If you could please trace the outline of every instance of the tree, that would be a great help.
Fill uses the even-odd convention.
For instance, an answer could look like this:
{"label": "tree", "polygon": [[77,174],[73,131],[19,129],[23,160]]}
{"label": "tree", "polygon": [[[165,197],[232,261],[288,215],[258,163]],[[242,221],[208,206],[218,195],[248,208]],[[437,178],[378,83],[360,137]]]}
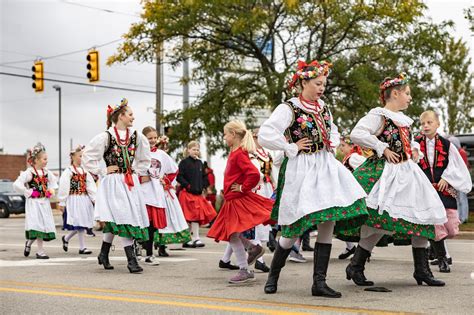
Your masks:
{"label": "tree", "polygon": [[[383,78],[404,71],[410,74],[414,100],[408,114],[417,115],[434,99],[446,96],[448,92],[436,93],[435,75],[447,43],[452,38],[448,32],[453,23],[434,24],[423,16],[427,7],[419,0],[394,1],[361,1],[345,0],[341,1],[255,0],[187,0],[183,1],[144,1],[142,20],[131,27],[117,53],[108,60],[109,64],[125,62],[130,59],[145,62],[154,62],[157,43],[166,41],[173,48],[165,51],[166,57],[176,67],[188,56],[197,65],[190,79],[201,84],[203,91],[190,109],[168,113],[163,119],[167,125],[173,125],[172,147],[205,134],[209,140],[211,152],[222,146],[222,128],[229,118],[238,114],[247,114],[249,124],[252,124],[252,109],[257,108],[273,108],[290,96],[286,88],[286,83],[299,58],[307,60],[329,60],[334,64],[325,95],[339,126],[343,128],[352,127],[356,121],[372,107],[378,106],[378,85]],[[466,48],[461,42],[455,49]]]}

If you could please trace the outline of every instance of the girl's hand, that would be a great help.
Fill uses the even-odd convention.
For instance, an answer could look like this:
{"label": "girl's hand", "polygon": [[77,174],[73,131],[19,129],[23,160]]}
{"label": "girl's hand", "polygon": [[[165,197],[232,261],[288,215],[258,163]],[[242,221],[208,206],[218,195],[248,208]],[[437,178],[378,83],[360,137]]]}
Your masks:
{"label": "girl's hand", "polygon": [[231,186],[231,191],[234,192],[242,192],[242,185],[235,183],[234,182]]}
{"label": "girl's hand", "polygon": [[419,153],[417,149],[413,149],[415,150],[412,150],[412,160],[416,162],[419,160]]}
{"label": "girl's hand", "polygon": [[388,162],[393,163],[398,163],[399,161],[400,155],[392,151],[388,148],[387,147],[384,151],[383,155],[385,156]]}
{"label": "girl's hand", "polygon": [[117,173],[119,171],[119,167],[116,165],[110,165],[112,166],[108,166],[107,169],[107,174]]}
{"label": "girl's hand", "polygon": [[448,188],[449,186],[448,182],[446,180],[442,179],[438,182],[438,190],[441,192]]}
{"label": "girl's hand", "polygon": [[296,143],[297,146],[299,151],[302,150],[306,150],[310,149],[312,141],[310,139],[306,138],[299,139]]}

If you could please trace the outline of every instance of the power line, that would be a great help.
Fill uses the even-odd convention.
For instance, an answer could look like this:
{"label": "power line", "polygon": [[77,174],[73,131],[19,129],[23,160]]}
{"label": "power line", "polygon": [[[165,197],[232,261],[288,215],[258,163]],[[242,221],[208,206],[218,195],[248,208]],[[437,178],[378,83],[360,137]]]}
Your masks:
{"label": "power line", "polygon": [[[54,79],[49,79],[45,78],[42,80],[46,81],[62,83],[74,85],[76,85],[94,87],[127,91],[135,92],[152,94],[156,94],[156,91],[152,91],[144,90],[134,89],[119,87],[109,86],[96,84],[92,84],[79,82],[70,81]],[[31,79],[31,76],[27,75],[16,74],[14,73],[0,72],[0,75],[4,75],[18,77]],[[182,97],[182,94],[172,93],[163,93],[163,95],[176,96]],[[197,96],[190,96],[195,98]]]}
{"label": "power line", "polygon": [[140,17],[140,15],[127,13],[113,10],[107,9],[91,6],[86,5],[77,3],[70,2],[65,0],[60,1],[66,4],[73,5],[75,5],[81,7],[87,8],[91,9],[105,12],[115,14],[125,15],[127,16]]}

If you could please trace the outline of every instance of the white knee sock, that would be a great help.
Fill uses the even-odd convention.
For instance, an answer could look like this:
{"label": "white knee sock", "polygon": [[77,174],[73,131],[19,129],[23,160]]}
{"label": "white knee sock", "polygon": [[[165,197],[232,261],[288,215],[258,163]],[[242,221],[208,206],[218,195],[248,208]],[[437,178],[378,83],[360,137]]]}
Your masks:
{"label": "white knee sock", "polygon": [[316,242],[322,244],[332,244],[333,233],[334,229],[335,223],[334,221],[327,221],[317,225],[318,232],[318,236],[317,237]]}
{"label": "white knee sock", "polygon": [[230,262],[232,253],[233,253],[232,246],[228,243],[225,250],[221,260],[225,263],[226,263]]}
{"label": "white knee sock", "polygon": [[230,238],[229,242],[236,257],[237,263],[240,269],[248,269],[247,257],[244,246],[239,236],[240,233],[235,233],[230,236]]}
{"label": "white knee sock", "polygon": [[31,246],[35,241],[35,239],[31,240],[29,240],[28,239],[27,244],[30,248]]}
{"label": "white knee sock", "polygon": [[85,248],[84,232],[86,231],[83,230],[82,230],[78,231],[79,248],[81,249],[81,250]]}
{"label": "white knee sock", "polygon": [[114,234],[113,234],[109,232],[108,233],[104,233],[103,236],[103,241],[107,243],[112,243],[114,238]]}
{"label": "white knee sock", "polygon": [[429,243],[427,238],[418,236],[413,236],[412,239],[412,247],[415,248],[427,248]]}
{"label": "white knee sock", "polygon": [[237,233],[239,234],[239,238],[245,249],[247,249],[247,250],[255,246],[252,242],[252,241],[249,240],[242,235],[242,233]]}
{"label": "white knee sock", "polygon": [[354,243],[350,242],[346,242],[346,249],[350,250],[355,246]]}
{"label": "white knee sock", "polygon": [[124,248],[125,247],[130,246],[134,243],[132,238],[120,237],[119,237]]}
{"label": "white knee sock", "polygon": [[371,252],[380,239],[383,237],[383,234],[373,234],[366,238],[361,238],[359,242],[359,246],[368,251]]}
{"label": "white knee sock", "polygon": [[446,239],[444,242],[444,245],[446,253],[446,258],[450,258],[452,256],[450,256],[448,251]]}
{"label": "white knee sock", "polygon": [[37,253],[41,255],[44,255],[45,253],[43,247],[43,239],[37,239],[37,245],[38,249]]}
{"label": "white knee sock", "polygon": [[78,233],[78,231],[76,230],[71,231],[68,235],[65,236],[65,241],[68,242],[69,242],[69,241],[72,237]]}
{"label": "white knee sock", "polygon": [[296,237],[294,238],[292,238],[280,237],[278,242],[279,242],[280,247],[284,249],[288,249],[292,248],[292,247],[295,243],[297,239]]}
{"label": "white knee sock", "polygon": [[192,222],[191,225],[192,236],[192,240],[195,241],[200,239],[199,232],[199,223],[197,222]]}
{"label": "white knee sock", "polygon": [[256,260],[260,262],[263,263],[264,263],[263,256],[259,258]]}

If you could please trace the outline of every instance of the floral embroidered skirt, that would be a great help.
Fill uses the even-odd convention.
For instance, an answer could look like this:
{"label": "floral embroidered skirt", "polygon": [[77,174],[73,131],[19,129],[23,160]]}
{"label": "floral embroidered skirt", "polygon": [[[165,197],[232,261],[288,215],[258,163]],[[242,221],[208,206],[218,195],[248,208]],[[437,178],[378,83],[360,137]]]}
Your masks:
{"label": "floral embroidered skirt", "polygon": [[149,237],[147,228],[143,228],[137,227],[127,224],[117,224],[113,222],[105,222],[105,227],[104,225],[103,233],[111,233],[115,235],[122,237],[135,239],[141,241],[148,241]]}

